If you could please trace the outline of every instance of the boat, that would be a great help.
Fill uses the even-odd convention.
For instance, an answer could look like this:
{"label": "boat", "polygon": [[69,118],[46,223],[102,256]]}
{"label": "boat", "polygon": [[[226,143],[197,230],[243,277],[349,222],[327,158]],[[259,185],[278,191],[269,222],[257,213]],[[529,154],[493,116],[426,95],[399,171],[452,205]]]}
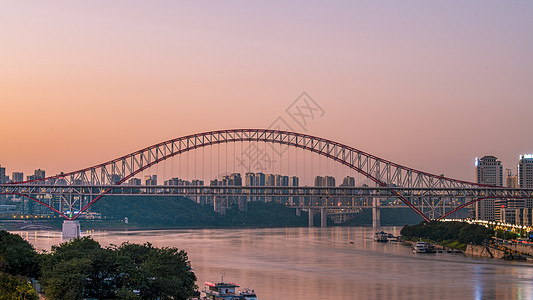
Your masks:
{"label": "boat", "polygon": [[205,289],[201,292],[205,295],[200,300],[256,300],[258,299],[254,290],[248,288],[238,291],[236,289],[240,286],[236,283],[232,282],[224,282],[223,273],[220,282],[205,282]]}
{"label": "boat", "polygon": [[388,241],[391,242],[398,242],[400,241],[398,237],[394,236],[391,234],[390,233],[387,237]]}
{"label": "boat", "polygon": [[374,235],[374,241],[379,242],[388,242],[387,233],[386,233],[382,231],[380,232],[376,232]]}
{"label": "boat", "polygon": [[412,248],[414,253],[433,253],[435,252],[435,248],[434,245],[421,241],[419,241],[415,243]]}
{"label": "boat", "polygon": [[396,236],[395,236],[391,233],[385,233],[384,232],[385,236],[389,242],[399,242],[399,238]]}

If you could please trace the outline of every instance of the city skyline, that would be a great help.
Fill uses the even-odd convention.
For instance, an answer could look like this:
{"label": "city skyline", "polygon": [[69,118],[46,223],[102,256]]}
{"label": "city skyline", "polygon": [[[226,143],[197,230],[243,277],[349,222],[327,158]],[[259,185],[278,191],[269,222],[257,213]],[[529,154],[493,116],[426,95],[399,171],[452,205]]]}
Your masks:
{"label": "city skyline", "polygon": [[[172,173],[167,173],[167,167],[163,172],[157,168],[154,170],[149,169],[134,177],[137,180],[143,180],[143,177],[155,175],[156,177],[162,175],[164,180],[172,179],[193,180],[199,180],[208,181],[214,179],[222,180],[223,177],[233,174],[238,174],[245,175],[246,173],[269,174],[280,174],[283,176],[296,177],[301,178],[304,185],[313,185],[316,176],[323,176],[341,179],[347,176],[354,177],[359,177],[358,181],[362,184],[372,183],[361,174],[353,170],[337,164],[324,157],[318,156],[319,162],[311,160],[310,162],[313,166],[310,173],[301,174],[297,173],[299,168],[294,166],[291,169],[291,164],[299,164],[299,158],[291,162],[289,157],[287,161],[288,168],[284,168],[285,164],[283,154],[278,157],[280,164],[275,172],[274,163],[269,167],[262,169],[243,169],[242,165],[239,170],[230,168],[238,163],[238,158],[222,167],[227,169],[221,172],[220,166],[215,176],[211,173],[207,174],[195,171],[189,171],[189,169],[196,168],[200,162],[196,161],[193,163],[187,162],[182,165],[180,160],[179,170],[174,171],[175,162],[171,164],[173,169]],[[521,154],[515,164],[511,167],[501,164],[500,159],[489,154],[482,157],[476,157],[473,166],[473,177],[465,180],[467,181],[492,185],[513,187],[503,179],[513,175],[518,181],[520,172],[520,166],[524,160],[531,161],[533,154]],[[9,182],[4,177],[13,182],[13,175],[26,181],[42,178],[45,178],[45,170],[39,168],[27,173],[18,169],[13,169],[0,164],[0,182]],[[502,173],[500,180],[504,180],[498,183],[481,179],[478,172],[480,163],[486,158],[498,159]],[[325,163],[322,161],[328,161],[324,164],[336,165],[334,168],[321,166]],[[203,172],[207,172],[205,166],[203,166]],[[183,169],[187,169],[187,173],[182,173]],[[174,161],[178,161],[177,157],[173,157]],[[277,154],[274,150],[271,154],[275,155]],[[58,175],[48,173],[48,176]],[[248,162],[249,166],[254,163]],[[207,169],[213,170],[212,166]],[[516,182],[517,188],[520,183]],[[503,174],[503,170],[505,170],[505,177]],[[231,151],[224,149],[229,153]],[[307,163],[304,159],[303,163]],[[523,186],[528,188],[531,186]]]}
{"label": "city skyline", "polygon": [[[533,142],[528,138],[530,125],[529,112],[533,107],[529,84],[533,78],[532,3],[469,2],[405,3],[400,7],[383,3],[253,3],[212,4],[208,9],[200,4],[117,2],[113,4],[75,3],[59,1],[53,4],[36,2],[2,4],[0,19],[2,41],[0,78],[3,127],[0,131],[0,163],[11,171],[22,171],[27,174],[40,167],[51,175],[92,166],[171,138],[210,130],[234,128],[267,128],[281,117],[296,131],[328,138],[403,165],[436,174],[474,181],[474,158],[485,154],[497,156],[505,167],[513,170],[519,155],[533,152]],[[286,111],[304,90],[323,108],[323,116],[306,120],[304,127],[290,118]]]}

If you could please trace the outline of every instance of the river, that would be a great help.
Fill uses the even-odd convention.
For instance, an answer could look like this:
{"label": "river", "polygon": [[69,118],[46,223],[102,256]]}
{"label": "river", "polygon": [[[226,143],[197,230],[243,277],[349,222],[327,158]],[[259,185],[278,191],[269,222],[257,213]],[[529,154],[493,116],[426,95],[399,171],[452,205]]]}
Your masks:
{"label": "river", "polygon": [[[332,299],[527,299],[533,299],[533,264],[467,257],[459,254],[413,254],[409,247],[396,243],[377,243],[372,240],[374,229],[364,227],[332,227],[326,228],[202,229],[127,231],[98,231],[84,232],[83,235],[90,235],[103,245],[118,244],[127,241],[135,243],[149,242],[156,246],[171,246],[187,251],[201,289],[204,281],[218,281],[222,270],[225,274],[225,280],[239,283],[243,287],[249,287],[255,290],[260,300],[289,299],[295,300]],[[51,246],[62,242],[60,232],[50,231],[23,231],[18,233],[40,250],[50,250]],[[385,231],[399,235],[399,227],[384,227]]]}

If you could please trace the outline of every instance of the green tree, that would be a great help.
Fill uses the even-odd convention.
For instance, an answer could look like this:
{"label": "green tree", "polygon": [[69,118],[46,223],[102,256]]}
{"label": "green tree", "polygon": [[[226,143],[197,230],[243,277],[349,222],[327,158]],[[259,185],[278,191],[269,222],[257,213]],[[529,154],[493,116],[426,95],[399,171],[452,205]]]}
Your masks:
{"label": "green tree", "polygon": [[86,285],[88,276],[87,271],[90,267],[90,260],[85,258],[74,258],[66,260],[55,260],[49,257],[44,265],[40,281],[48,299],[82,299]]}
{"label": "green tree", "polygon": [[2,230],[0,233],[0,272],[4,272],[13,275],[20,275],[30,277],[38,277],[39,273],[39,256],[35,251],[32,245],[30,244],[19,235],[9,233],[9,232]]}
{"label": "green tree", "polygon": [[99,298],[109,298],[115,295],[117,272],[116,274],[115,256],[111,249],[103,249],[100,244],[88,237],[78,239],[74,239],[57,246],[52,247],[51,253],[46,255],[43,263],[41,281],[43,287],[47,296],[51,299],[79,299],[85,296]]}
{"label": "green tree", "polygon": [[477,224],[470,224],[463,222],[448,222],[432,221],[428,223],[422,222],[417,225],[410,226],[405,224],[401,231],[402,236],[409,238],[418,238],[429,239],[437,242],[448,241],[457,241],[466,244],[470,243],[475,244],[481,244],[485,241],[490,240],[494,232],[493,230]]}
{"label": "green tree", "polygon": [[0,273],[0,300],[38,300],[39,298],[36,292],[31,286],[27,280],[13,276],[4,273]]}
{"label": "green tree", "polygon": [[119,270],[122,275],[122,288],[126,288],[129,290],[139,290],[141,298],[148,299],[186,299],[191,296],[196,287],[195,285],[196,277],[192,271],[191,266],[186,253],[175,248],[163,247],[165,248],[155,248],[149,243],[141,245],[125,243],[118,248],[118,257],[117,262],[119,266]]}
{"label": "green tree", "polygon": [[510,240],[518,238],[518,234],[514,232],[505,230],[497,230],[497,237],[506,240]]}
{"label": "green tree", "polygon": [[148,243],[143,245],[124,243],[120,247],[114,246],[102,248],[99,243],[88,237],[75,239],[57,246],[53,247],[50,254],[46,254],[43,260],[41,282],[48,299],[80,299],[86,297],[102,299],[186,299],[194,292],[196,277],[192,271],[186,253],[175,248],[156,248]]}

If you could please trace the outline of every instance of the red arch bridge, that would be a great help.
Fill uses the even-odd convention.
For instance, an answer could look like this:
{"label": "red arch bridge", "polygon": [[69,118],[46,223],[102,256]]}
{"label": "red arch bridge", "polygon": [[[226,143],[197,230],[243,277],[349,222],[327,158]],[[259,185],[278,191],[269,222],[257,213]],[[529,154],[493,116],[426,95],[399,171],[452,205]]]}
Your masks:
{"label": "red arch bridge", "polygon": [[[311,209],[349,209],[364,207],[380,208],[382,199],[396,199],[386,203],[397,203],[394,207],[409,207],[425,220],[442,219],[459,210],[484,199],[533,199],[533,189],[513,189],[479,184],[432,174],[398,164],[334,141],[301,133],[266,129],[233,129],[200,133],[181,137],[156,144],[107,162],[80,170],[34,180],[0,185],[0,194],[26,197],[48,208],[68,220],[75,220],[105,195],[182,195],[190,197],[211,197],[216,200],[222,197],[232,197],[240,202],[261,199],[288,199],[285,204],[298,208]],[[144,171],[175,156],[209,146],[239,142],[252,142],[282,145],[315,153],[350,169],[371,182],[372,186],[348,187],[268,186],[217,186],[203,185],[191,186],[171,185],[155,186],[124,184]],[[59,206],[55,206],[45,200],[51,196],[60,198]]]}

